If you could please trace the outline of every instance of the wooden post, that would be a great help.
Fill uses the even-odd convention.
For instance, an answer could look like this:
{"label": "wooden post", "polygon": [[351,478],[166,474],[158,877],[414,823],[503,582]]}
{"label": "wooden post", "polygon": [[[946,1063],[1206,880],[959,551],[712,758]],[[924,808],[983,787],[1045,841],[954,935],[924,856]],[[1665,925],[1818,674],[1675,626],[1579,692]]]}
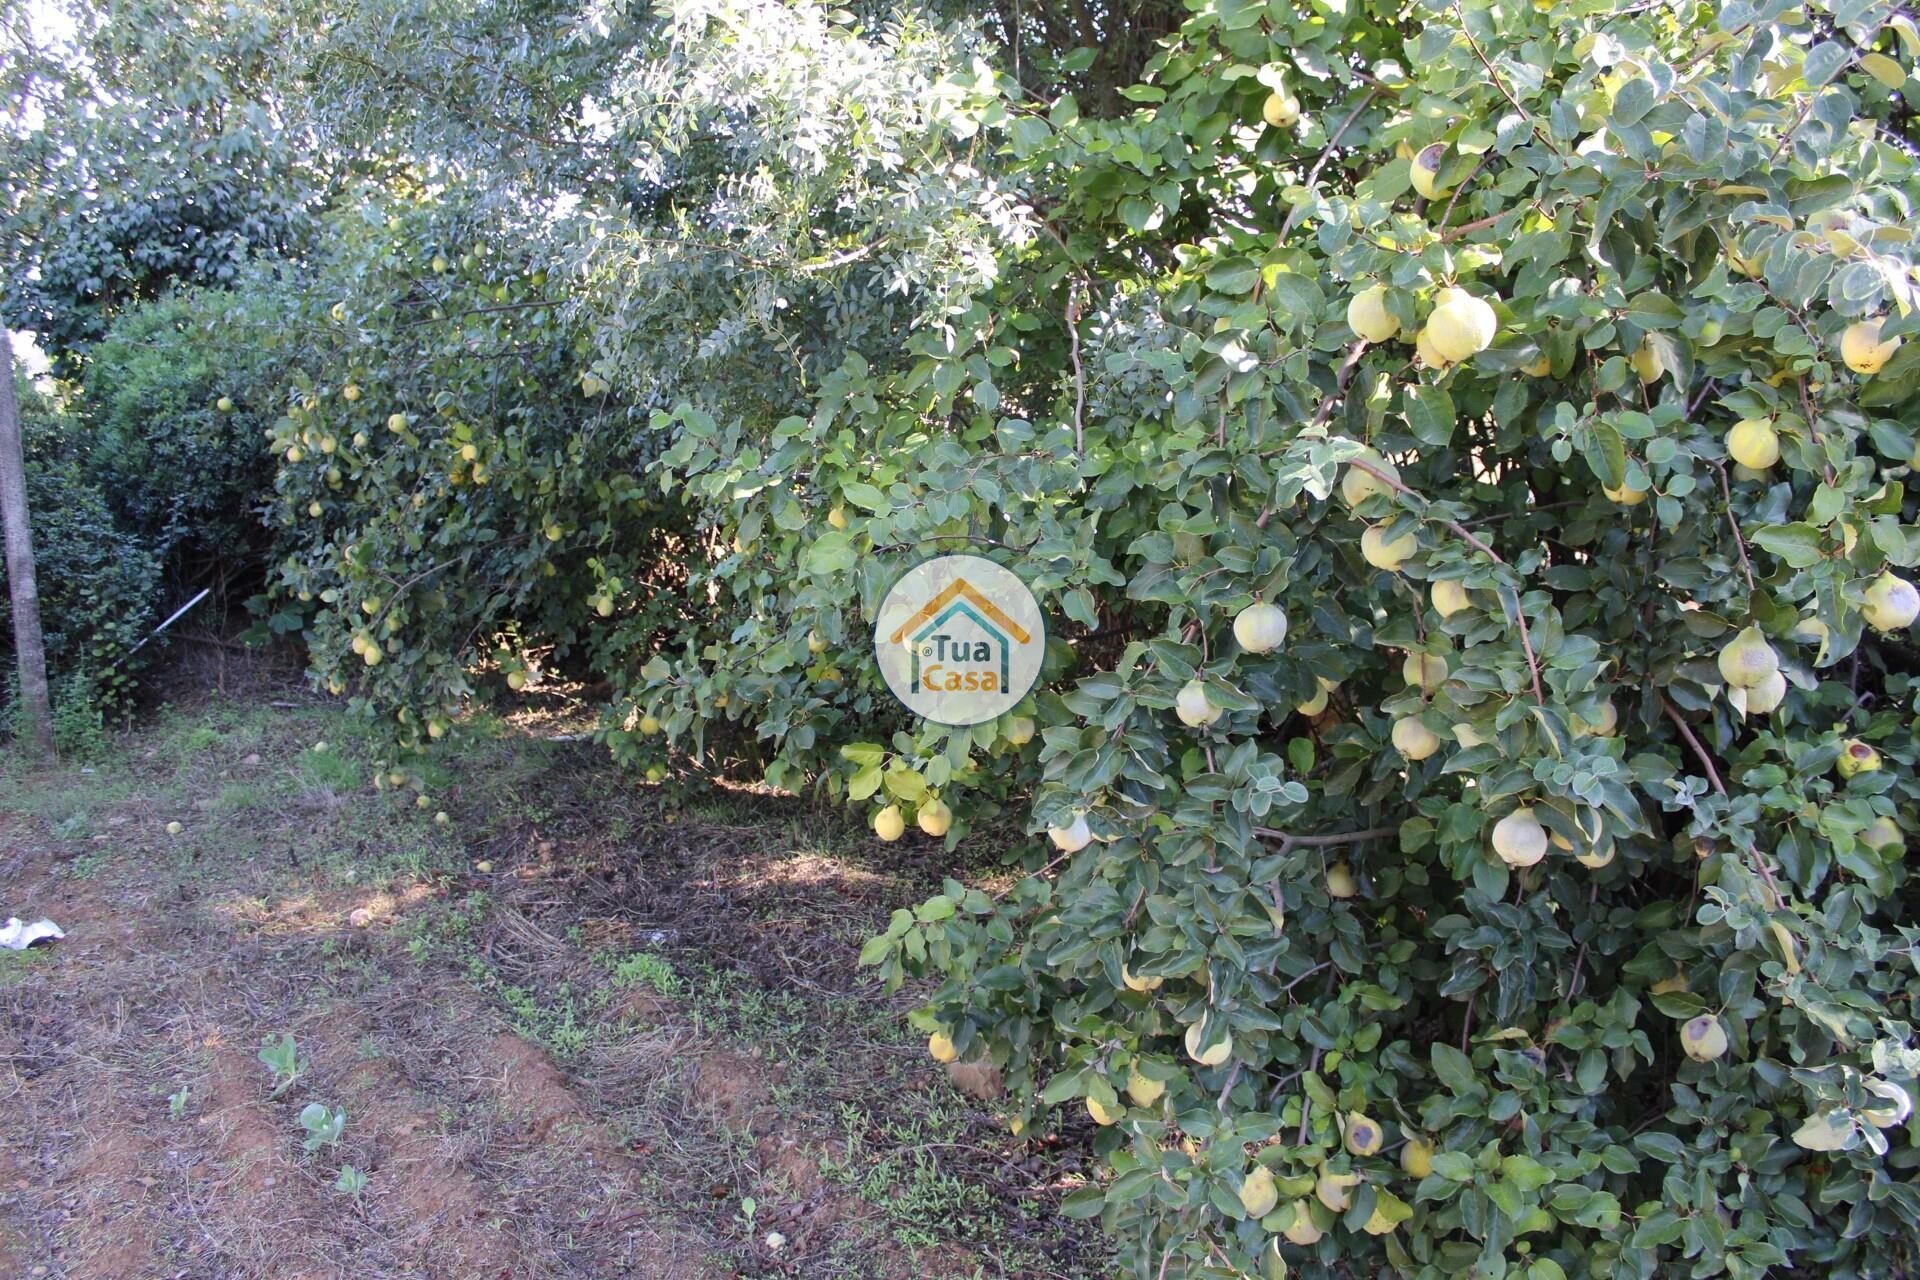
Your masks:
{"label": "wooden post", "polygon": [[54,756],[51,714],[26,489],[22,436],[15,386],[10,334],[0,323],[0,519],[4,524],[5,555],[10,590],[25,744],[45,762]]}

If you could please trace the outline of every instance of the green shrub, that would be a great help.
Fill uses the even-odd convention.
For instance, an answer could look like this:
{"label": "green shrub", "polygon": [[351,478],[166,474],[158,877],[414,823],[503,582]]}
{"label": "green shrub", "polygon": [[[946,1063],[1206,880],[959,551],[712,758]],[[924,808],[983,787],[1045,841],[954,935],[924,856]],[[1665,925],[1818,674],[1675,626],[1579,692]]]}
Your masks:
{"label": "green shrub", "polygon": [[[158,560],[141,540],[118,525],[101,488],[89,469],[80,422],[23,380],[17,386],[21,409],[37,585],[48,666],[64,737],[86,738],[96,717],[125,711],[135,684],[136,668],[125,659],[156,622],[162,588]],[[10,598],[0,600],[0,640],[11,668],[13,640]]]}
{"label": "green shrub", "polygon": [[118,317],[84,362],[83,403],[91,437],[85,463],[125,526],[151,545],[177,582],[257,582],[271,539],[258,514],[272,488],[272,466],[263,444],[262,429],[284,409],[286,358],[272,336],[288,304],[270,278],[254,278],[235,291],[190,288],[129,309]]}
{"label": "green shrub", "polygon": [[[342,296],[336,351],[380,367],[375,408],[276,423],[283,520],[317,501],[324,521],[283,567],[288,591],[316,607],[314,665],[402,726],[458,691],[484,636],[565,637],[612,680],[606,739],[637,761],[739,722],[766,742],[773,779],[879,805],[949,804],[955,842],[1001,805],[1028,811],[1020,877],[997,896],[951,883],[865,950],[887,979],[938,983],[916,1021],[940,1049],[995,1062],[1017,1132],[1059,1108],[1086,1119],[1103,1176],[1065,1202],[1115,1234],[1127,1277],[1434,1276],[1903,1275],[1916,1263],[1914,894],[1902,857],[1916,809],[1912,619],[1882,597],[1920,557],[1912,477],[1920,365],[1910,214],[1920,194],[1904,112],[1920,31],[1890,5],[1194,5],[1110,118],[1028,96],[978,39],[904,13],[870,31],[842,12],[745,0],[687,0],[578,89],[611,121],[595,167],[675,184],[647,202],[580,177],[572,152],[540,173],[585,206],[545,244],[570,303],[557,328],[518,224],[395,234]],[[889,703],[872,661],[869,624],[886,586],[917,557],[982,548],[1029,576],[1059,642],[1030,708],[1039,736],[916,724]],[[1288,613],[1286,644],[1247,653],[1231,622],[1256,599]],[[334,490],[307,434],[365,430]],[[1059,852],[1039,834],[1080,814],[1096,839]],[[545,402],[488,357],[529,351]],[[699,522],[652,536],[662,488]],[[1891,360],[1861,360],[1858,325],[1879,321]],[[456,486],[468,443],[498,479]]]}

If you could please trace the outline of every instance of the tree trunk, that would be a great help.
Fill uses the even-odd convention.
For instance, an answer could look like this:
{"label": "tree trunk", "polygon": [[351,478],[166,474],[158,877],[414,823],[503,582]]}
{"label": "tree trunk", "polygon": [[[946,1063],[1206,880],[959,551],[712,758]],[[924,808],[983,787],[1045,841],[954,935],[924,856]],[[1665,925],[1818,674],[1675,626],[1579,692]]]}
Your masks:
{"label": "tree trunk", "polygon": [[19,694],[25,722],[23,727],[28,746],[46,761],[54,755],[50,706],[25,481],[22,435],[15,391],[10,335],[0,323],[0,518],[4,523],[5,548],[19,675]]}

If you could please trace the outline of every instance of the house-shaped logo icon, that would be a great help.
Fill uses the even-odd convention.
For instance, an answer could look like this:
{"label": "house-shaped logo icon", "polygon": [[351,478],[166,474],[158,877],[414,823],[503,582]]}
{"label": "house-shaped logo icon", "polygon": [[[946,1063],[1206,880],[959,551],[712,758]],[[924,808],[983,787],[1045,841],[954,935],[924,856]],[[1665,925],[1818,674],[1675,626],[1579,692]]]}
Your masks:
{"label": "house-shaped logo icon", "polygon": [[[890,643],[911,647],[911,678],[913,685],[934,692],[943,687],[977,689],[991,693],[1006,689],[1011,682],[1011,646],[1030,642],[1031,634],[964,578],[956,578],[895,630]],[[998,676],[990,684],[982,685],[978,671],[983,663]],[[939,672],[963,684],[928,683]],[[963,620],[972,624],[971,628],[954,625]]]}
{"label": "house-shaped logo icon", "polygon": [[960,554],[933,557],[908,569],[886,593],[875,618],[875,657],[889,688],[912,712],[938,724],[977,725],[1012,711],[1036,682],[1046,651],[1044,618],[1030,588],[1011,569],[983,557]]}

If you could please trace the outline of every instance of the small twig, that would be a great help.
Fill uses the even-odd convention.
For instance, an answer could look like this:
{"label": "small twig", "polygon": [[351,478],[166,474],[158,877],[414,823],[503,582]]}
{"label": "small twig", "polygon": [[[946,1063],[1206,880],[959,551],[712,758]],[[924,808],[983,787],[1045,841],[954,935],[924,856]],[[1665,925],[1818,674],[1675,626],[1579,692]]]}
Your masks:
{"label": "small twig", "polygon": [[1063,853],[1038,870],[993,894],[991,900],[998,901],[1002,899],[1010,893],[1027,878],[1043,877],[1072,858],[1073,853]]}
{"label": "small twig", "polygon": [[[1341,139],[1379,92],[1378,88],[1370,88],[1359,103],[1330,137],[1320,156],[1310,170],[1302,186],[1307,191],[1310,199],[1315,182]],[[1278,234],[1277,241],[1283,243],[1306,209],[1308,203],[1303,200],[1291,209]]]}
{"label": "small twig", "polygon": [[[1669,699],[1662,695],[1660,700],[1664,712],[1676,726],[1687,744],[1706,771],[1710,783],[1716,793],[1722,796],[1729,795],[1710,755],[1689,724]],[[1785,909],[1786,899],[1764,858],[1754,846],[1749,843],[1742,846],[1742,850],[1747,854],[1774,897],[1774,910]]]}
{"label": "small twig", "polygon": [[1444,228],[1440,233],[1440,240],[1449,241],[1493,225],[1505,216],[1504,212],[1487,216],[1453,227]]}
{"label": "small twig", "polygon": [[[1531,644],[1530,631],[1516,586],[1513,590],[1513,612],[1521,637],[1530,672],[1534,695],[1539,706],[1546,705],[1537,657]],[[1489,545],[1470,532],[1465,526],[1449,518],[1435,517],[1473,548],[1504,567],[1510,568],[1505,560]],[[1424,497],[1381,469],[1363,460],[1353,459],[1347,463],[1369,474],[1400,493],[1420,500],[1424,506],[1431,506]]]}
{"label": "small twig", "polygon": [[1084,454],[1084,438],[1083,419],[1085,395],[1085,380],[1080,354],[1080,340],[1078,330],[1081,308],[1078,286],[1070,288],[1065,314],[1070,344],[1070,357],[1073,370],[1075,396],[1073,422],[1076,454]]}
{"label": "small twig", "polygon": [[1726,505],[1726,518],[1734,538],[1750,593],[1757,593],[1757,587],[1747,548],[1740,527],[1733,511],[1729,480],[1723,465],[1715,463]]}
{"label": "small twig", "polygon": [[1492,81],[1516,112],[1529,123],[1533,132],[1557,156],[1563,155],[1541,124],[1518,101],[1507,87],[1500,75],[1468,28],[1466,16],[1458,0],[1454,0],[1453,9],[1459,21],[1459,29],[1477,58],[1487,70]]}
{"label": "small twig", "polygon": [[[1302,1097],[1301,1116],[1295,1146],[1305,1146],[1312,1109],[1312,1100],[1310,1094]],[[1322,1050],[1316,1047],[1313,1051],[1307,1071],[1312,1072],[1316,1071],[1322,1057]]]}
{"label": "small twig", "polygon": [[1438,223],[1443,230],[1449,221],[1459,198],[1474,178],[1484,166],[1489,153],[1483,152],[1470,172],[1455,186]]}

